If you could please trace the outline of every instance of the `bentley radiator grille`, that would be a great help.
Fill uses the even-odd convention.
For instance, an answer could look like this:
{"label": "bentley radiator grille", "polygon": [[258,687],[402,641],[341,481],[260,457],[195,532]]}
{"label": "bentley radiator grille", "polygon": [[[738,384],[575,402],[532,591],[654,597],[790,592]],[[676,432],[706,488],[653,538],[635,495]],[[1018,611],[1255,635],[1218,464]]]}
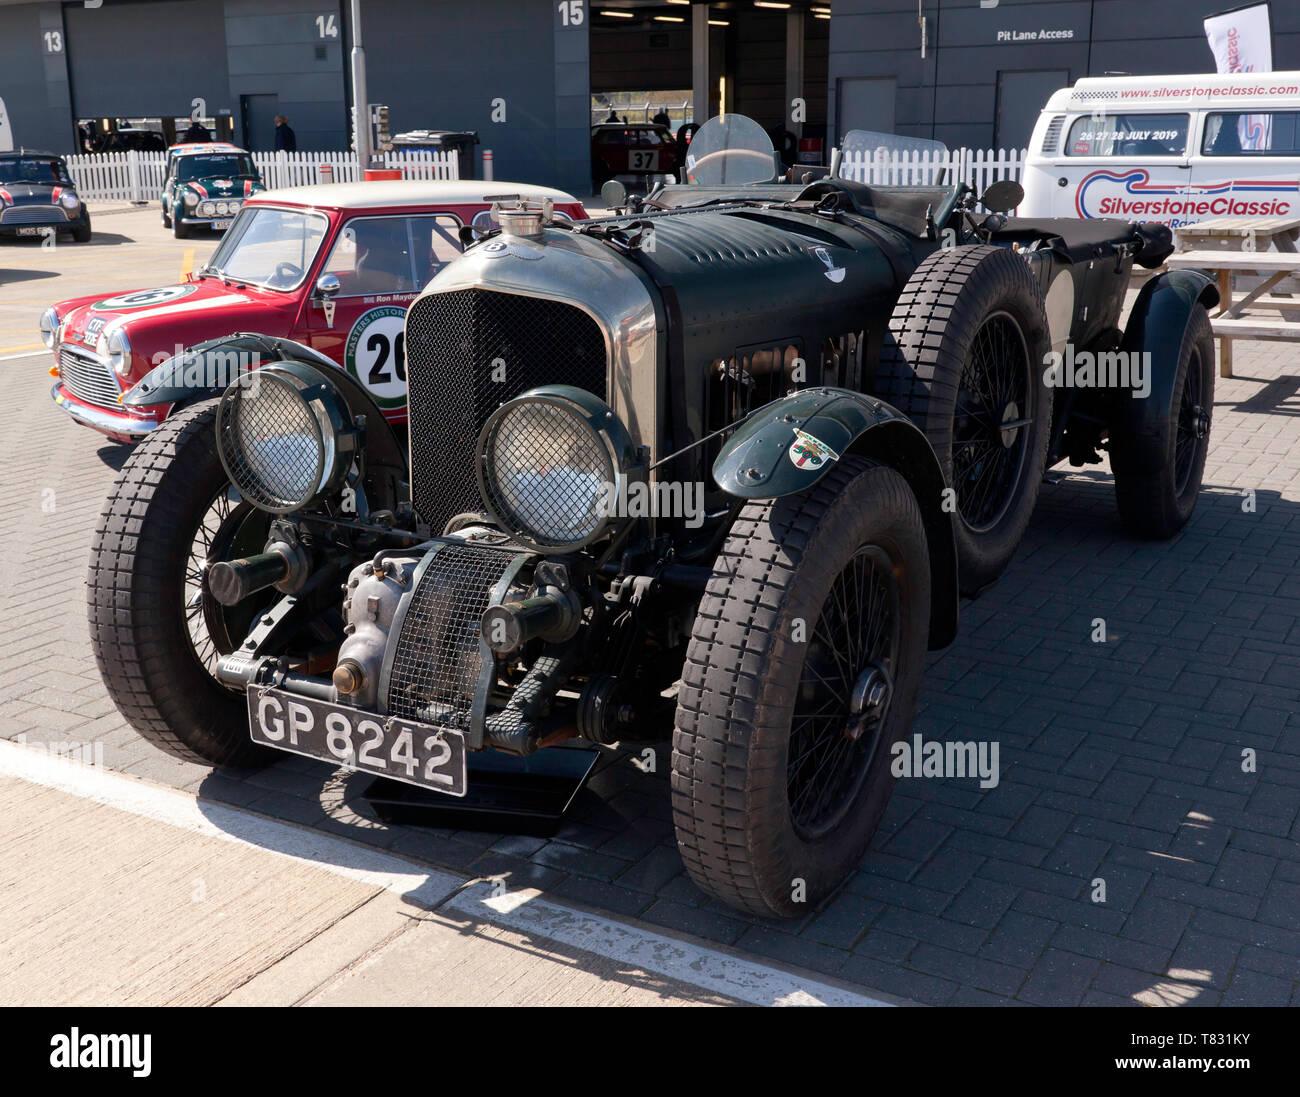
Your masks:
{"label": "bentley radiator grille", "polygon": [[93,355],[64,346],[59,350],[59,371],[64,387],[77,398],[100,407],[119,409],[118,399],[122,392],[109,366]]}
{"label": "bentley radiator grille", "polygon": [[435,552],[425,565],[405,611],[389,677],[387,709],[391,715],[468,731],[476,692],[485,668],[479,622],[494,590],[519,550],[450,545]]}
{"label": "bentley radiator grille", "polygon": [[565,384],[583,388],[606,399],[606,344],[599,325],[581,309],[561,302],[471,288],[426,296],[411,306],[406,323],[406,344],[413,503],[420,516],[439,534],[454,514],[482,509],[474,469],[476,442],[487,417],[502,403],[542,384]]}

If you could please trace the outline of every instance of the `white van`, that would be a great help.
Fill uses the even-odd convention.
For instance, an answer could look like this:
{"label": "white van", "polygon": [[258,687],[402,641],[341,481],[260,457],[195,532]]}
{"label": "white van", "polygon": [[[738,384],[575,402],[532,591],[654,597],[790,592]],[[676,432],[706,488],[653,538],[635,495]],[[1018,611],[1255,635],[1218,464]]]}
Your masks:
{"label": "white van", "polygon": [[1022,182],[1027,193],[1018,211],[1024,217],[1113,217],[1135,221],[1157,221],[1176,228],[1219,216],[1300,216],[1300,71],[1240,74],[1086,78],[1053,94],[1034,129]]}

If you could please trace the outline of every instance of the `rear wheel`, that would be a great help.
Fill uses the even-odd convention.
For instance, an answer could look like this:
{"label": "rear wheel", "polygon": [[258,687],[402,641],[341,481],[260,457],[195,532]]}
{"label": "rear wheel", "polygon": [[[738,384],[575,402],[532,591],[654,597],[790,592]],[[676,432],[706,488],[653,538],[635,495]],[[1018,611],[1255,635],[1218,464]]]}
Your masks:
{"label": "rear wheel", "polygon": [[896,471],[849,456],[804,495],[746,505],[729,534],[693,626],[678,702],[672,766],[672,805],[679,848],[691,877],[706,893],[762,916],[799,914],[832,892],[856,866],[876,829],[892,791],[891,748],[910,728],[927,645],[930,593],[928,552],[920,511],[907,483]]}
{"label": "rear wheel", "polygon": [[105,505],[92,548],[88,580],[90,634],[98,666],[111,698],[131,725],[149,742],[187,761],[246,764],[272,755],[249,740],[244,693],[227,688],[214,677],[218,657],[237,648],[269,598],[249,598],[233,607],[224,607],[207,593],[201,572],[206,561],[236,558],[263,550],[270,518],[241,500],[229,483],[215,449],[216,400],[210,400],[180,411],[140,442],[123,467]]}
{"label": "rear wheel", "polygon": [[1051,429],[1051,391],[1045,383],[1043,365],[1051,344],[1041,293],[1024,260],[1008,249],[980,245],[937,251],[917,268],[899,298],[890,321],[877,372],[875,392],[907,415],[926,433],[954,493],[955,533],[962,593],[972,595],[995,580],[1009,564],[1029,522],[1041,482]]}
{"label": "rear wheel", "polygon": [[1205,307],[1197,303],[1184,330],[1174,384],[1167,403],[1153,397],[1136,399],[1124,392],[1117,395],[1111,423],[1110,454],[1118,507],[1124,524],[1133,535],[1150,539],[1167,539],[1182,529],[1193,513],[1199,494],[1209,444],[1215,380],[1215,360],[1212,327]]}

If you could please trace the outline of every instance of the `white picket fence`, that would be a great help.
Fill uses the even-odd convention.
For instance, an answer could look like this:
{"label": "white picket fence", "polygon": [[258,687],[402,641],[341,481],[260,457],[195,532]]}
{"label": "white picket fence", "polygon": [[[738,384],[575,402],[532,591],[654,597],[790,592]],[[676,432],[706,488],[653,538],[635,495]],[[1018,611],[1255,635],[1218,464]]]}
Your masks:
{"label": "white picket fence", "polygon": [[960,148],[941,153],[922,152],[918,150],[888,152],[882,148],[872,152],[868,150],[846,153],[842,162],[841,175],[852,180],[874,185],[922,185],[968,183],[981,193],[991,183],[1004,179],[1020,180],[1027,154],[1025,149],[980,149]]}
{"label": "white picket fence", "polygon": [[[79,194],[85,199],[145,202],[158,199],[164,181],[166,153],[128,151],[70,156],[65,158]],[[332,181],[339,182],[357,181],[361,178],[356,155],[350,152],[253,152],[252,157],[268,188],[300,186]],[[389,170],[400,169],[405,180],[454,180],[459,178],[459,158],[455,152],[413,151],[388,152],[380,154],[381,166]]]}

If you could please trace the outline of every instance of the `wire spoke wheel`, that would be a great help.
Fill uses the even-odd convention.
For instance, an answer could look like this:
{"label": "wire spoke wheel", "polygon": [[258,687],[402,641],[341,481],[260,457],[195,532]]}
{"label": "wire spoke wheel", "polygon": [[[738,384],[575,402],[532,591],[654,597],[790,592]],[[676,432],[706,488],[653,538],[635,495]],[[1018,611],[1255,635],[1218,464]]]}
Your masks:
{"label": "wire spoke wheel", "polygon": [[245,502],[233,485],[226,485],[213,497],[194,531],[184,569],[182,597],[180,603],[192,653],[204,670],[215,679],[217,662],[221,656],[235,650],[247,634],[254,620],[270,600],[268,595],[250,598],[232,607],[223,606],[208,592],[204,576],[205,565],[220,560],[230,560],[261,551],[265,542],[268,525],[268,516]]}
{"label": "wire spoke wheel", "polygon": [[879,745],[892,694],[900,631],[899,587],[887,554],[878,546],[862,546],[835,579],[809,641],[808,654],[798,688],[791,726],[786,780],[791,816],[797,834],[811,841],[837,826],[854,799]]}
{"label": "wire spoke wheel", "polygon": [[1012,503],[1023,474],[1033,418],[1031,412],[1030,363],[1024,338],[1015,320],[1003,311],[988,316],[975,336],[969,357],[962,367],[954,417],[953,446],[953,485],[956,491],[958,514],[972,531],[983,532],[997,526]]}
{"label": "wire spoke wheel", "polygon": [[1181,495],[1185,492],[1197,466],[1201,450],[1207,446],[1209,431],[1209,416],[1202,404],[1202,383],[1203,369],[1199,348],[1193,347],[1186,374],[1179,406],[1174,459],[1174,481],[1176,494]]}

